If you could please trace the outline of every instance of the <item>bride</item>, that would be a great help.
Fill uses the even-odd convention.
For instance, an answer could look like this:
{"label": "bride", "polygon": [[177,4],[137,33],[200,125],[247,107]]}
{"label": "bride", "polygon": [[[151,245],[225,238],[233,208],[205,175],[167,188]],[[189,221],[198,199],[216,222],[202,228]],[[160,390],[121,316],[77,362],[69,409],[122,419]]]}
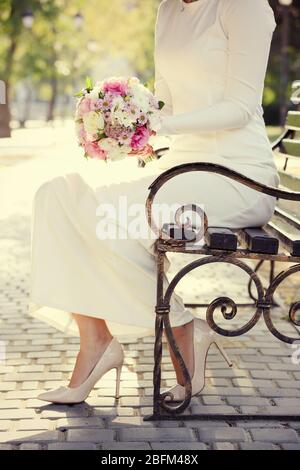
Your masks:
{"label": "bride", "polygon": [[[200,161],[219,163],[265,184],[277,186],[279,181],[263,118],[262,97],[272,35],[276,25],[273,12],[267,0],[165,0],[160,3],[156,27],[155,56],[156,78],[155,88],[157,97],[165,103],[160,134],[172,136],[170,151],[159,160],[147,165],[146,169],[136,168],[136,179],[105,185],[90,185],[78,172],[57,177],[43,184],[35,194],[32,239],[32,278],[31,299],[35,307],[31,314],[67,333],[80,333],[80,349],[69,385],[40,395],[41,400],[58,403],[77,403],[85,400],[97,381],[111,368],[117,371],[116,396],[119,395],[120,375],[123,362],[123,350],[117,339],[118,335],[133,334],[137,336],[152,334],[155,320],[156,270],[153,236],[135,236],[123,226],[123,237],[100,237],[97,228],[97,214],[101,204],[111,204],[116,209],[121,198],[126,198],[127,206],[138,204],[144,207],[150,185],[154,178],[166,169],[182,163]],[[192,202],[204,206],[210,225],[237,228],[265,225],[274,213],[275,200],[220,175],[207,173],[187,173],[170,180],[160,191],[158,202],[171,205],[177,203],[181,206]],[[181,298],[175,294],[171,304],[170,318],[175,338],[192,378],[192,394],[198,394],[204,387],[204,361],[210,345],[218,341],[205,322],[196,318],[185,308]],[[183,377],[172,356],[178,384],[171,389],[175,399],[181,399],[183,392]],[[118,214],[106,223],[121,228],[124,214]],[[148,224],[144,215],[142,225]]]}

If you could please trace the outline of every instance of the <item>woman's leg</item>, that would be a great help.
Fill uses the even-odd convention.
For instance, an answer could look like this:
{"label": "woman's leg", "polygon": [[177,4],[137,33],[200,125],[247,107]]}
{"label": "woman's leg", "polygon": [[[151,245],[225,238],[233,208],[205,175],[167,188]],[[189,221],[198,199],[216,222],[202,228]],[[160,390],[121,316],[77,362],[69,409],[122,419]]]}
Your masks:
{"label": "woman's leg", "polygon": [[112,336],[104,320],[83,315],[77,314],[73,314],[79,330],[80,336],[80,349],[69,386],[72,388],[77,387],[85,381],[99,360],[112,339]]}
{"label": "woman's leg", "polygon": [[[192,321],[182,326],[172,328],[173,333],[174,337],[183,359],[192,379],[194,372],[194,322]],[[179,367],[174,354],[169,344],[170,354],[173,364],[177,379],[178,384],[184,385],[184,378],[180,367]]]}

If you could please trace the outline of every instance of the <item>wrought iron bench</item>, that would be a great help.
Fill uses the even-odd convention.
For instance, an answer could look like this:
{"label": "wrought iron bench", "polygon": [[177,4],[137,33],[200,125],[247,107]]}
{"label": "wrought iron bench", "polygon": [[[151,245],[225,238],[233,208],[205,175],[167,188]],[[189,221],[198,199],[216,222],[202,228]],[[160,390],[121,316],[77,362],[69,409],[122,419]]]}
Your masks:
{"label": "wrought iron bench", "polygon": [[[194,204],[180,208],[177,212],[174,224],[165,225],[161,228],[156,226],[152,216],[152,207],[156,194],[165,183],[177,175],[193,171],[212,172],[225,176],[262,193],[275,197],[279,200],[300,201],[300,193],[272,187],[257,182],[223,166],[210,163],[199,162],[179,165],[161,174],[149,187],[150,192],[146,202],[146,208],[148,223],[157,236],[156,246],[157,258],[157,292],[153,382],[154,386],[153,407],[153,414],[144,420],[179,419],[203,419],[212,418],[209,414],[194,415],[182,414],[188,407],[191,401],[191,379],[174,338],[169,318],[171,298],[178,283],[185,275],[202,266],[215,263],[226,263],[237,266],[250,276],[249,291],[254,301],[254,315],[245,325],[234,330],[228,330],[218,325],[215,320],[215,312],[220,309],[225,320],[231,320],[236,317],[238,305],[229,297],[219,297],[207,306],[206,317],[208,324],[216,333],[228,337],[237,337],[251,330],[262,316],[269,331],[278,339],[289,344],[300,339],[298,327],[300,327],[300,300],[289,306],[289,320],[295,328],[295,337],[290,337],[278,330],[272,319],[273,295],[282,282],[290,276],[300,272],[300,222],[287,212],[277,207],[273,218],[267,226],[263,227],[235,231],[224,228],[209,227],[209,222],[203,210]],[[165,330],[168,341],[182,371],[185,379],[186,396],[183,402],[178,404],[170,403],[168,394],[161,392],[162,331]],[[279,148],[284,151],[284,158],[288,159],[291,155],[300,157],[300,141],[296,138],[300,130],[300,112],[296,111],[288,113],[286,132],[275,142],[274,149]],[[163,286],[165,259],[167,253],[197,254],[199,258],[183,267],[173,278],[165,292]],[[182,217],[187,210],[198,214],[202,221],[202,228],[197,234],[194,227],[182,222]],[[257,271],[264,261],[270,261],[271,265],[269,285],[264,288]],[[245,415],[226,415],[226,419],[283,419],[283,415]],[[289,263],[289,267],[274,276],[274,263]],[[244,260],[258,260],[258,265],[252,269]],[[196,243],[204,234],[205,244],[199,247]],[[224,415],[213,414],[213,418],[224,420]],[[289,420],[295,419],[299,420],[300,416],[288,416]],[[256,286],[256,296],[251,291],[251,286]],[[201,304],[192,304],[195,308]]]}

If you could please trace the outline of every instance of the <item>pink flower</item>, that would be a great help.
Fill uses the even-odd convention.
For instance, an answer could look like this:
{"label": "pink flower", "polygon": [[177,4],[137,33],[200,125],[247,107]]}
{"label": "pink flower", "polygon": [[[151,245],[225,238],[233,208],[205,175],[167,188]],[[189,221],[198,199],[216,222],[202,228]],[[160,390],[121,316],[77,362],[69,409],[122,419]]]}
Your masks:
{"label": "pink flower", "polygon": [[82,98],[78,105],[77,112],[78,116],[81,117],[85,114],[89,112],[94,110],[92,100],[91,100],[87,98]]}
{"label": "pink flower", "polygon": [[105,93],[112,93],[115,95],[127,96],[126,95],[128,91],[128,84],[126,81],[116,80],[110,80],[112,81],[105,82],[103,88]]}
{"label": "pink flower", "polygon": [[145,147],[151,135],[148,129],[144,126],[139,126],[136,130],[131,140],[131,148],[134,150],[139,150]]}
{"label": "pink flower", "polygon": [[77,133],[79,141],[81,145],[84,145],[85,141],[86,141],[87,137],[83,124],[80,124],[78,127]]}
{"label": "pink flower", "polygon": [[98,142],[94,142],[86,141],[83,145],[86,155],[92,158],[103,160],[106,160],[107,156],[107,151],[106,153],[103,149],[102,150]]}

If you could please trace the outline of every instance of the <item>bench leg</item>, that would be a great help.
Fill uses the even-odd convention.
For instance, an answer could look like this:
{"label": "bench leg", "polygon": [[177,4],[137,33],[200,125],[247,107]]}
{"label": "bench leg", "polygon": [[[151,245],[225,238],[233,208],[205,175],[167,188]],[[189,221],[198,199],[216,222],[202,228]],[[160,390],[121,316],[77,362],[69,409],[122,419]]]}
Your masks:
{"label": "bench leg", "polygon": [[[169,319],[170,305],[165,303],[164,294],[164,264],[165,254],[159,251],[157,262],[157,298],[156,313],[155,334],[154,357],[153,386],[154,386],[153,403],[153,415],[144,418],[145,421],[165,419],[178,419],[178,415],[184,411],[189,406],[191,398],[191,380],[187,369],[181,355],[173,334]],[[162,351],[162,337],[164,329],[170,346],[183,372],[187,385],[186,384],[187,395],[185,399],[181,404],[173,406],[168,404],[165,400],[168,394],[166,393],[161,394],[161,373]]]}

